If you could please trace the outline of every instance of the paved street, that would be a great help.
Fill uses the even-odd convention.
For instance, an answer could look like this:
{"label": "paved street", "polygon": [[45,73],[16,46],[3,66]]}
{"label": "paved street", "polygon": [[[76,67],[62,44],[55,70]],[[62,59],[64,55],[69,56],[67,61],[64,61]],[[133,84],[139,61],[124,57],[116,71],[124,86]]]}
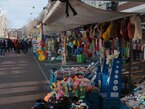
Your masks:
{"label": "paved street", "polygon": [[46,69],[47,68],[42,67],[41,63],[36,62],[36,59],[34,59],[32,53],[30,52],[26,55],[22,53],[21,52],[20,56],[14,52],[9,52],[11,53],[6,53],[6,56],[4,57],[0,57],[0,109],[31,109],[32,106],[37,99],[41,98],[46,95],[49,90],[49,86],[48,81],[45,80],[49,77],[48,72]]}

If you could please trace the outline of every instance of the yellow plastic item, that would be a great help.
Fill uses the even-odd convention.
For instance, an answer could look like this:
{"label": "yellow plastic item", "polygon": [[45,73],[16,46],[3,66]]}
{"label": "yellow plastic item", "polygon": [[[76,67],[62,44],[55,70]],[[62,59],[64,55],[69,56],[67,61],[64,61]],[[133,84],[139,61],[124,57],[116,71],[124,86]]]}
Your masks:
{"label": "yellow plastic item", "polygon": [[80,42],[78,40],[77,42],[77,46],[80,46]]}
{"label": "yellow plastic item", "polygon": [[73,44],[77,46],[77,41],[75,40],[74,39]]}
{"label": "yellow plastic item", "polygon": [[110,35],[113,24],[111,23],[107,29],[104,33],[103,35],[103,39],[106,41],[109,41],[110,37]]}
{"label": "yellow plastic item", "polygon": [[42,54],[41,53],[38,57],[39,62],[40,61],[44,61],[46,57]]}
{"label": "yellow plastic item", "polygon": [[85,32],[82,38],[82,41],[85,41],[87,38],[87,36]]}

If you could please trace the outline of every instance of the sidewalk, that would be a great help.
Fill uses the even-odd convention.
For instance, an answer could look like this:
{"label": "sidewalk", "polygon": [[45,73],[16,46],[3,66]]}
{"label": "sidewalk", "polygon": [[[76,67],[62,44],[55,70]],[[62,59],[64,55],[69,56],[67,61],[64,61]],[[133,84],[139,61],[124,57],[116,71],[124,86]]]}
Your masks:
{"label": "sidewalk", "polygon": [[27,52],[29,53],[26,55],[22,53],[21,52],[20,56],[14,52],[8,52],[5,57],[0,57],[0,109],[31,109],[32,106],[36,100],[43,97],[48,93],[49,89],[49,84],[45,77],[47,77],[48,74],[49,76],[48,70],[46,71],[45,65],[43,68],[38,61],[37,63],[31,52]]}

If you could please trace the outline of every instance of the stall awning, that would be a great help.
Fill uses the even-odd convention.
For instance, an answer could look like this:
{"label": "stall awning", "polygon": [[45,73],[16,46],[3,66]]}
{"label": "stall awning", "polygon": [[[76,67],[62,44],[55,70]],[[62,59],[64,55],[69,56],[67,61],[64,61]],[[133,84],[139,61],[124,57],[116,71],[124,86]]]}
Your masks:
{"label": "stall awning", "polygon": [[51,9],[55,3],[55,2],[52,3],[47,5],[47,7],[44,7],[40,14],[38,15],[36,19],[37,23],[37,25],[40,25],[45,17],[46,14],[50,12],[48,11],[51,11]]}
{"label": "stall awning", "polygon": [[117,19],[129,16],[133,15],[132,14],[119,12],[114,12],[98,9],[90,6],[78,0],[70,0],[70,3],[74,9],[75,9],[78,14],[75,16],[74,17],[71,10],[70,12],[70,16],[68,17],[66,17],[65,8],[65,3],[63,3],[59,1],[55,2],[55,3],[49,12],[47,16],[43,21],[44,25],[45,23],[46,25],[45,27],[48,32],[59,32],[69,30],[78,27],[82,25],[92,24],[95,23],[99,23],[107,21],[111,21]]}

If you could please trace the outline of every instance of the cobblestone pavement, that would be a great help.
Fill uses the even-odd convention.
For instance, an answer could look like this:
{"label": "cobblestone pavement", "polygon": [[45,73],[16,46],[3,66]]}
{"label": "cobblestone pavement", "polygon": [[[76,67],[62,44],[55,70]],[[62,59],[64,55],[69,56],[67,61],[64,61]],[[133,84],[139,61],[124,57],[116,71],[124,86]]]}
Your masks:
{"label": "cobblestone pavement", "polygon": [[5,54],[7,55],[4,57],[0,57],[0,109],[31,109],[31,108],[35,101],[36,100],[45,96],[49,90],[49,82],[48,77],[49,79],[49,73],[47,72],[47,68],[42,67],[41,63],[37,62],[35,58],[30,51],[28,54],[24,54],[22,53],[19,55],[12,51]]}

